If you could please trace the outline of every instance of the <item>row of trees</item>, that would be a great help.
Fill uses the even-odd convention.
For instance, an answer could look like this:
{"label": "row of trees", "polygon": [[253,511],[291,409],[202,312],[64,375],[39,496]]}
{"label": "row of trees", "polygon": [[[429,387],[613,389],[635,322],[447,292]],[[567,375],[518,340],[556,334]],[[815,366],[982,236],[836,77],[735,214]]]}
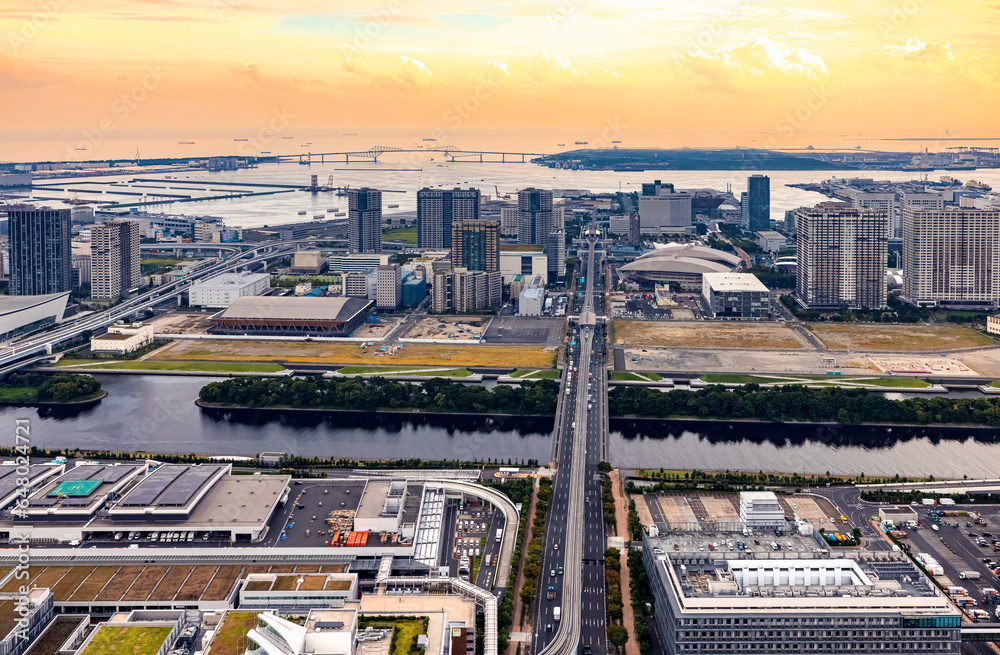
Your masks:
{"label": "row of trees", "polygon": [[325,379],[319,376],[300,378],[264,378],[244,376],[211,383],[200,389],[200,399],[205,402],[256,408],[267,407],[319,408],[374,411],[381,409],[414,409],[431,412],[499,414],[550,415],[555,414],[559,384],[553,380],[525,381],[518,387],[498,385],[491,391],[477,385],[469,386],[441,378],[432,378],[418,385],[378,378]]}
{"label": "row of trees", "polygon": [[827,388],[813,390],[797,384],[763,389],[754,383],[732,390],[716,384],[697,391],[682,389],[666,392],[639,386],[617,386],[609,393],[609,410],[612,415],[715,418],[722,419],[756,419],[778,422],[785,421],[838,422],[842,424],[881,423],[924,424],[934,423],[1000,426],[1000,398],[965,398],[921,397],[895,401],[863,389]]}
{"label": "row of trees", "polygon": [[6,387],[17,388],[35,388],[37,402],[71,402],[90,398],[96,395],[101,389],[101,384],[90,375],[61,373],[51,375],[32,373],[12,373],[2,385]]}
{"label": "row of trees", "polygon": [[540,478],[531,530],[532,537],[528,544],[523,567],[524,582],[520,592],[520,597],[525,608],[521,616],[527,616],[527,609],[531,607],[536,597],[538,580],[542,574],[542,565],[544,550],[544,542],[547,518],[552,492],[552,478]]}
{"label": "row of trees", "polygon": [[604,571],[606,590],[607,635],[610,642],[620,649],[627,643],[629,635],[626,627],[622,625],[623,615],[623,601],[622,584],[620,571],[621,567],[621,554],[617,548],[607,548],[604,553]]}

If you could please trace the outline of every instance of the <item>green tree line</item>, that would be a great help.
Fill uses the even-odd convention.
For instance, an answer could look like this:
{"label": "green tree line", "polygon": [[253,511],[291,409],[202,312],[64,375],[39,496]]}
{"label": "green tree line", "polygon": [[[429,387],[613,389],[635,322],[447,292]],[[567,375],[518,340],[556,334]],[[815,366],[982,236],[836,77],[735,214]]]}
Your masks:
{"label": "green tree line", "polygon": [[380,409],[414,409],[431,412],[455,412],[493,414],[551,415],[555,413],[559,386],[553,380],[523,381],[520,386],[498,385],[491,391],[476,385],[469,386],[441,378],[432,378],[418,385],[378,378],[325,379],[320,377],[290,378],[266,378],[242,376],[208,384],[200,390],[200,399],[206,402],[255,408],[270,407],[318,408],[373,411]]}
{"label": "green tree line", "polygon": [[784,421],[838,422],[842,424],[857,424],[869,422],[916,424],[942,423],[1000,426],[1000,398],[967,398],[921,397],[896,401],[863,389],[828,388],[810,389],[797,384],[763,389],[754,383],[731,390],[715,384],[698,391],[680,389],[667,392],[640,386],[618,386],[609,392],[609,412],[616,416],[687,417],[730,419],[755,419],[779,422]]}
{"label": "green tree line", "polygon": [[12,373],[0,386],[8,388],[34,388],[37,402],[71,402],[92,397],[101,390],[101,383],[91,376],[82,374],[57,373],[52,375],[33,373]]}

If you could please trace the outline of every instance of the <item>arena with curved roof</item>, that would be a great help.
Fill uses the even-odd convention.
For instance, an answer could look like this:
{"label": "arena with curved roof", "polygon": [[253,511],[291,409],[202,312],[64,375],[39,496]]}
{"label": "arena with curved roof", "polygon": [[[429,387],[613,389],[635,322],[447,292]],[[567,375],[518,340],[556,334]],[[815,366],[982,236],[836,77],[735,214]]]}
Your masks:
{"label": "arena with curved roof", "polygon": [[742,264],[742,260],[736,255],[700,245],[671,243],[663,247],[647,253],[618,269],[619,278],[623,280],[628,278],[659,284],[676,284],[682,291],[701,291],[703,273],[726,273],[738,270]]}

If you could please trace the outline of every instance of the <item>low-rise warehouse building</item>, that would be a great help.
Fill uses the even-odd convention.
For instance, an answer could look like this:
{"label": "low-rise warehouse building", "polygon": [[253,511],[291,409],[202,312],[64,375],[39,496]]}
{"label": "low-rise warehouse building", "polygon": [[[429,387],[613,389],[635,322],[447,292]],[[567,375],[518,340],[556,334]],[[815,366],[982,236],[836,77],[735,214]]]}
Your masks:
{"label": "low-rise warehouse building", "polygon": [[912,526],[917,525],[918,520],[918,516],[915,510],[908,506],[881,506],[878,513],[880,522],[890,527],[895,527]]}
{"label": "low-rise warehouse building", "polygon": [[154,338],[154,330],[152,326],[140,323],[128,324],[116,324],[108,328],[107,333],[91,339],[91,351],[95,353],[124,354],[136,351],[152,343]]}
{"label": "low-rise warehouse building", "polygon": [[240,334],[294,336],[300,335],[341,337],[348,336],[364,322],[367,311],[373,302],[363,298],[345,297],[270,297],[245,297],[237,300],[225,310],[211,317],[213,325],[210,331],[217,334]]}
{"label": "low-rise warehouse building", "polygon": [[264,294],[270,287],[270,275],[266,273],[237,272],[222,274],[194,284],[189,291],[189,305],[193,307],[208,307],[219,308],[228,307],[241,298],[249,296],[258,296]]}

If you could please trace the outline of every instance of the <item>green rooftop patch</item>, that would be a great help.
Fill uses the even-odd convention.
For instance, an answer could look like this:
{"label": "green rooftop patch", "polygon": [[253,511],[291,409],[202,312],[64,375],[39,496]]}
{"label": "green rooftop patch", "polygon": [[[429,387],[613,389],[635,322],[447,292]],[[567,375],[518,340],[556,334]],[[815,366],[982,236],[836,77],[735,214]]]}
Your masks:
{"label": "green rooftop patch", "polygon": [[132,625],[128,626],[102,626],[94,634],[82,655],[156,655],[171,632],[171,626],[153,626]]}
{"label": "green rooftop patch", "polygon": [[541,252],[545,249],[543,245],[533,244],[510,244],[506,245],[500,245],[500,251],[503,252],[505,251],[510,252]]}

